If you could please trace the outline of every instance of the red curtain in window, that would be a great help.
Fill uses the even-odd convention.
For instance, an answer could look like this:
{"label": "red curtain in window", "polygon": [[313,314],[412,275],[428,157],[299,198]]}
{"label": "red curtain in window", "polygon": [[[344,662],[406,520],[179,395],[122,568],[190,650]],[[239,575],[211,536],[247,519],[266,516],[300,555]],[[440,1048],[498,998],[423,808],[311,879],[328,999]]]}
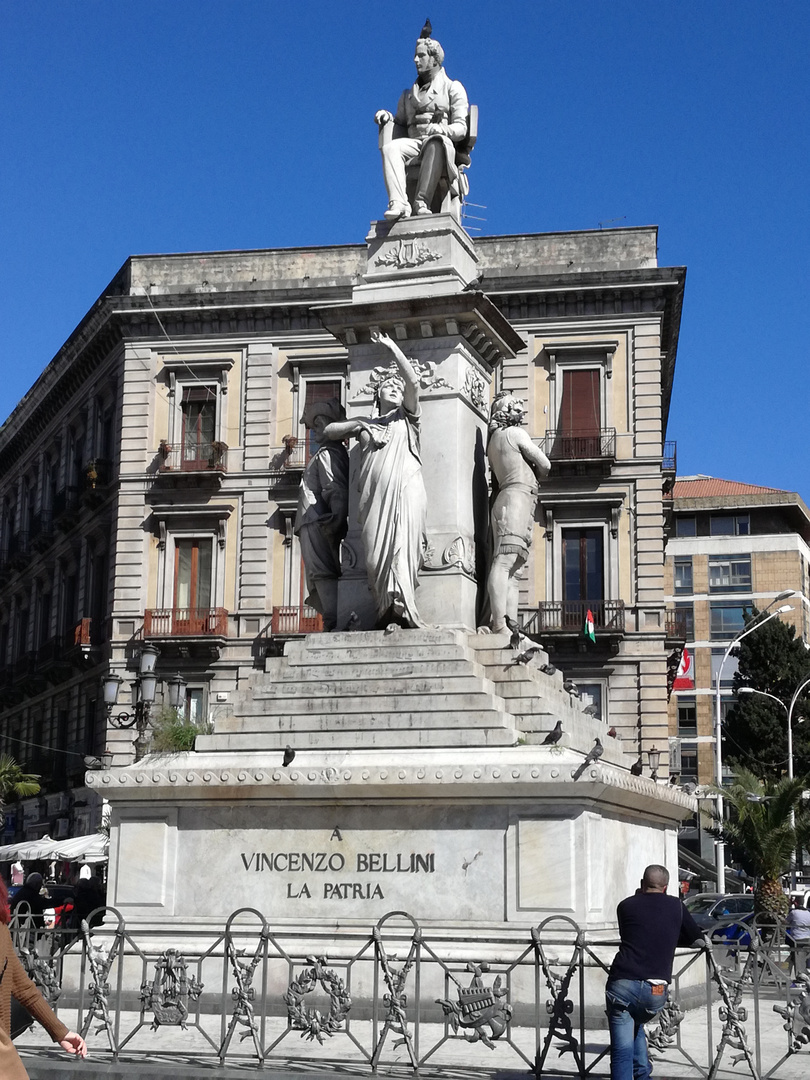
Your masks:
{"label": "red curtain in window", "polygon": [[565,458],[591,458],[600,456],[600,439],[601,419],[599,369],[565,369],[562,373],[562,398],[559,419],[559,450]]}

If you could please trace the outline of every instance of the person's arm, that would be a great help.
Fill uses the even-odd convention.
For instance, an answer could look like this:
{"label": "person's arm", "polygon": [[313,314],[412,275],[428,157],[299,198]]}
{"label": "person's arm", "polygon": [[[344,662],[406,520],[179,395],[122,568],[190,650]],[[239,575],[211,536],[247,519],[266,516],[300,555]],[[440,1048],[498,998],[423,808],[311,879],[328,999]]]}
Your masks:
{"label": "person's arm", "polygon": [[358,436],[362,433],[371,434],[369,422],[365,418],[359,417],[341,421],[336,421],[329,424],[324,428],[324,436],[326,440],[336,442],[341,442],[347,438],[354,436]]}
{"label": "person's arm", "polygon": [[467,136],[467,122],[469,107],[466,90],[460,82],[451,80],[449,89],[450,109],[450,114],[447,125],[447,133],[454,143],[460,142]]}
{"label": "person's arm", "polygon": [[66,1052],[84,1058],[87,1054],[86,1042],[81,1035],[69,1029],[55,1014],[39,990],[26,974],[9,939],[6,950],[6,973],[11,978],[12,993],[17,999],[46,1030],[54,1042],[58,1042]]}
{"label": "person's arm", "polygon": [[382,345],[390,352],[396,363],[405,385],[403,397],[403,404],[407,412],[417,416],[419,412],[419,379],[410,360],[405,355],[397,344],[387,335],[381,332],[377,332],[372,335],[372,341]]}

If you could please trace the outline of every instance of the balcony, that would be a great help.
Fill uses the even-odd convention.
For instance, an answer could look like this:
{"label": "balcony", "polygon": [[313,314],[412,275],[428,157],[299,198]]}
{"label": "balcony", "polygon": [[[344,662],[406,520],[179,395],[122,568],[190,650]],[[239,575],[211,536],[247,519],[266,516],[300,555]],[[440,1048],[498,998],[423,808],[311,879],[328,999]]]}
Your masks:
{"label": "balcony", "polygon": [[277,635],[288,636],[322,632],[323,628],[322,616],[315,609],[308,606],[290,606],[280,606],[272,608],[271,629],[271,635]]}
{"label": "balcony", "polygon": [[536,608],[519,610],[519,619],[528,636],[540,638],[556,637],[579,638],[583,640],[586,614],[590,610],[593,617],[597,643],[601,639],[618,639],[625,635],[625,605],[623,600],[590,600],[586,601],[541,601]]}
{"label": "balcony", "polygon": [[225,608],[178,608],[174,609],[150,609],[145,612],[144,621],[144,637],[149,638],[200,638],[219,637],[224,638],[228,636],[228,614]]}
{"label": "balcony", "polygon": [[665,611],[665,632],[667,641],[684,643],[687,639],[687,616],[686,612],[675,609],[669,609]]}
{"label": "balcony", "polygon": [[160,477],[181,476],[191,474],[219,479],[221,475],[227,472],[227,445],[219,441],[191,443],[171,444],[161,441],[158,453],[160,461],[158,469]]}
{"label": "balcony", "polygon": [[48,682],[55,685],[68,679],[77,671],[95,662],[97,656],[93,656],[95,646],[99,643],[90,618],[82,618],[76,625],[44,642],[37,650],[37,668]]}
{"label": "balcony", "polygon": [[598,431],[564,431],[560,429],[550,429],[546,431],[544,449],[552,465],[552,472],[558,474],[583,474],[594,471],[609,472],[616,455],[616,428],[605,428]]}

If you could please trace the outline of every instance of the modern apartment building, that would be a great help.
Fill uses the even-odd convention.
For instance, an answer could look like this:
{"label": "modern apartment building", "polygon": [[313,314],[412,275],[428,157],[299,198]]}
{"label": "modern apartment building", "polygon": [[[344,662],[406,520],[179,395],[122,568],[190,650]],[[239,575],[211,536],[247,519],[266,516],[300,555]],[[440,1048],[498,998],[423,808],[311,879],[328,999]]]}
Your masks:
{"label": "modern apartment building", "polygon": [[[794,589],[793,610],[780,617],[796,625],[797,634],[810,641],[810,512],[798,493],[700,475],[678,477],[671,492],[669,534],[666,550],[666,588],[671,620],[679,623],[694,661],[694,691],[674,691],[670,703],[669,719],[671,768],[680,773],[682,782],[713,784],[715,775],[714,689],[717,672],[728,644],[744,627],[745,612],[753,606],[763,609],[781,593]],[[681,833],[684,846],[712,862],[712,838],[698,829],[696,820]],[[722,710],[727,711],[734,701],[730,689],[737,662],[732,655],[724,663],[721,676]]]}
{"label": "modern apartment building", "polygon": [[[87,831],[98,822],[82,784],[83,756],[111,749],[117,764],[132,759],[137,708],[143,656],[155,659],[156,709],[167,700],[172,678],[181,675],[187,715],[214,723],[228,715],[233,693],[291,637],[321,629],[317,613],[305,607],[300,552],[293,530],[298,484],[312,448],[299,419],[307,402],[324,396],[346,398],[347,350],[323,325],[324,308],[347,302],[366,270],[366,246],[130,257],[0,430],[0,747],[45,778],[47,799],[29,800],[23,817],[8,819],[6,838]],[[521,585],[521,611],[526,627],[647,767],[646,750],[667,750],[667,665],[676,641],[665,611],[663,490],[674,480],[674,445],[665,442],[685,275],[683,268],[658,268],[656,228],[477,238],[481,289],[526,342],[518,358],[496,364],[494,389],[509,388],[526,400],[527,426],[553,462],[538,505],[532,554]],[[121,695],[112,716],[129,709],[127,720],[109,723],[99,685],[110,672],[121,679]],[[481,506],[478,551],[463,554],[483,593],[487,510]],[[465,391],[483,412],[489,407],[473,375]],[[582,626],[592,612],[596,642],[585,640]],[[470,447],[470,481],[482,458]]]}

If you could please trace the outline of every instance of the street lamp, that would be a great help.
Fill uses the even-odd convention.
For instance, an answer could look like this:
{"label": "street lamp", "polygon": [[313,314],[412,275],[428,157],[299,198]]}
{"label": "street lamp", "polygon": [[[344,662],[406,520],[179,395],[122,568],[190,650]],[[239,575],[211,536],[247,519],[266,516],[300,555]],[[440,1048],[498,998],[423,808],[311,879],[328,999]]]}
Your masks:
{"label": "street lamp", "polygon": [[[794,707],[803,690],[810,685],[810,677],[799,685],[793,695],[789,708],[779,697],[752,687],[740,687],[737,693],[756,694],[767,697],[777,702],[785,710],[787,719],[788,779],[794,779],[793,726],[792,721]],[[791,888],[795,890],[796,878],[796,853],[794,848],[791,857]],[[791,828],[795,830],[795,811],[792,807],[790,814]],[[798,723],[804,722],[804,718],[799,718]]]}
{"label": "street lamp", "polygon": [[654,746],[647,751],[648,755],[649,765],[651,772],[651,780],[657,781],[657,771],[660,761],[660,751]]}
{"label": "street lamp", "polygon": [[[716,673],[715,684],[715,775],[717,790],[717,812],[718,822],[721,827],[724,817],[724,799],[722,793],[723,776],[722,771],[722,735],[721,694],[720,687],[723,668],[733,648],[744,638],[772,619],[794,609],[789,605],[783,605],[767,615],[762,611],[750,625],[734,637],[727,647]],[[716,884],[718,893],[725,893],[725,844],[723,840],[718,840],[715,845]],[[783,594],[779,594],[772,603],[783,598]]]}
{"label": "street lamp", "polygon": [[[108,673],[102,681],[104,702],[107,710],[108,722],[114,727],[121,729],[137,728],[137,734],[134,744],[136,762],[143,758],[146,748],[150,712],[156,698],[157,678],[155,667],[159,649],[155,646],[148,643],[142,646],[139,657],[139,671],[135,681],[136,693],[136,701],[132,711],[113,715],[112,711],[117,703],[119,690],[124,681],[120,676],[114,673]],[[170,703],[175,709],[184,698],[186,682],[177,674],[169,682],[168,694]]]}

